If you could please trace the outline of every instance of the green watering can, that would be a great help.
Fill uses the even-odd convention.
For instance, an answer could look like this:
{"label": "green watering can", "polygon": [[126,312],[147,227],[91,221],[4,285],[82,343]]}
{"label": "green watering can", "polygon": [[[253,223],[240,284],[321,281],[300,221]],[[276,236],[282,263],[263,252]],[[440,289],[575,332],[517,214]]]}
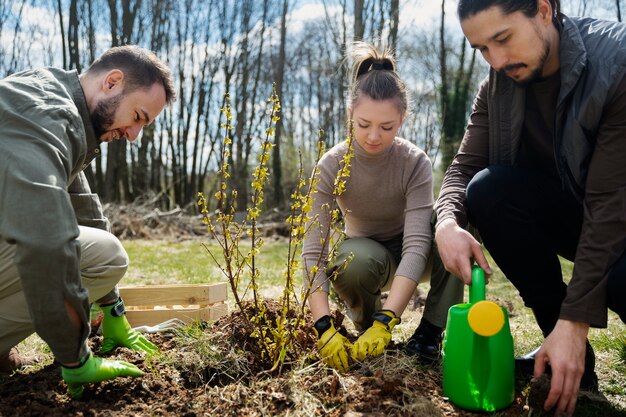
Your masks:
{"label": "green watering can", "polygon": [[449,309],[443,348],[443,393],[450,401],[459,407],[469,410],[493,412],[507,407],[514,401],[514,363],[513,340],[511,335],[507,313],[505,309],[490,301],[485,301],[485,273],[480,267],[474,266],[472,272],[472,284],[469,288],[470,304],[457,304]]}

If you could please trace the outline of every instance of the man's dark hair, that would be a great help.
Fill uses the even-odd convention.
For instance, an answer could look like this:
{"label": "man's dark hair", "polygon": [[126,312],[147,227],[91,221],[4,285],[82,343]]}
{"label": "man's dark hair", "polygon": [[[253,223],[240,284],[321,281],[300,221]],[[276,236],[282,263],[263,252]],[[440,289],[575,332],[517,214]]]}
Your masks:
{"label": "man's dark hair", "polygon": [[176,99],[176,92],[170,69],[151,51],[134,45],[127,45],[111,48],[93,62],[86,72],[87,73],[97,74],[103,72],[118,69],[124,73],[125,81],[125,94],[140,88],[149,88],[153,85],[158,82],[162,84],[164,88],[166,96],[166,102],[169,103]]}
{"label": "man's dark hair", "polygon": [[[457,12],[460,20],[462,21],[493,6],[497,6],[500,7],[505,15],[519,11],[528,17],[534,17],[538,12],[537,0],[459,0],[457,8]],[[553,19],[556,19],[560,12],[560,0],[549,0],[553,10]]]}

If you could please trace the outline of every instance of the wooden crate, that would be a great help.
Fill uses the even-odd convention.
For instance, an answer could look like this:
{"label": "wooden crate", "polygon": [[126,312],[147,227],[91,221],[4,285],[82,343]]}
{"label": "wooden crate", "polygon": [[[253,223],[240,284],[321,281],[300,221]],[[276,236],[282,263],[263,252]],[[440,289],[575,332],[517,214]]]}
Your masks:
{"label": "wooden crate", "polygon": [[225,303],[227,296],[227,286],[225,282],[216,284],[189,284],[133,286],[119,288],[120,294],[124,301],[127,319],[132,327],[144,325],[152,326],[173,318],[177,318],[187,323],[195,321],[213,321],[227,314],[228,309]]}

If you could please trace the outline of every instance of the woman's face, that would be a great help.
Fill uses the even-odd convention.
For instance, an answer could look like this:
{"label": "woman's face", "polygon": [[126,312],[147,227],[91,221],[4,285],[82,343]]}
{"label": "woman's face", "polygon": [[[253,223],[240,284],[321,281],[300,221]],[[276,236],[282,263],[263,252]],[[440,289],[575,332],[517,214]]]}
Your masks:
{"label": "woman's face", "polygon": [[362,96],[357,100],[356,105],[350,110],[350,116],[353,121],[353,125],[355,134],[355,138],[359,145],[367,152],[372,155],[379,154],[387,150],[391,146],[402,123],[405,115],[399,110],[397,101],[393,99],[379,100],[375,100],[367,96]]}

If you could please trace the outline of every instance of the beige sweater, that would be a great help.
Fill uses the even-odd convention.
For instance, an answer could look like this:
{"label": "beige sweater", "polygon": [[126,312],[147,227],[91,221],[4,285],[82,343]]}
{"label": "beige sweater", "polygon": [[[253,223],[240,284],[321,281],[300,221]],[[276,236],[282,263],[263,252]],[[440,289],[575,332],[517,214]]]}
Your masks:
{"label": "beige sweater", "polygon": [[[345,232],[348,238],[365,237],[378,241],[385,241],[403,235],[402,259],[395,274],[418,281],[424,270],[431,247],[432,233],[430,223],[433,208],[432,165],[427,155],[415,145],[397,137],[391,147],[381,155],[370,155],[354,141],[354,157],[351,162],[350,176],[346,182],[346,191],[338,197],[337,202],[345,220]],[[342,142],[329,150],[321,159],[318,165],[320,172],[311,215],[313,219],[319,219],[319,228],[315,223],[304,242],[302,254],[304,270],[308,271],[319,262],[321,272],[316,275],[314,288],[329,292],[329,281],[323,271],[327,264],[328,244],[322,244],[321,239],[326,235],[330,222],[330,214],[324,205],[332,205],[334,184],[341,161],[347,150],[347,142]]]}

